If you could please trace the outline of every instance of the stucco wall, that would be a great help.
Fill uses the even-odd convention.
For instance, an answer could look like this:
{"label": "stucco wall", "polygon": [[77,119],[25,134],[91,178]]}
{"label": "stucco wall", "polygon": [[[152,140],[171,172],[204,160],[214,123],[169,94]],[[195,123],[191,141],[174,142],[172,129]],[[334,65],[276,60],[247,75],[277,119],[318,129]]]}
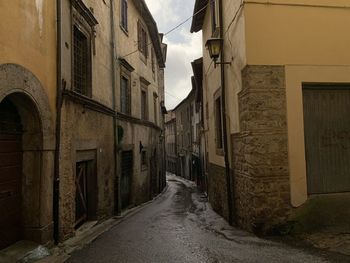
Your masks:
{"label": "stucco wall", "polygon": [[[227,118],[228,134],[238,132],[240,128],[238,110],[238,93],[241,89],[242,85],[241,75],[241,71],[246,64],[245,45],[245,25],[244,12],[239,12],[235,22],[231,24],[234,15],[239,8],[241,1],[223,1],[224,20],[223,31],[225,33],[224,38],[225,58],[222,60],[233,64],[224,66],[226,71],[226,96]],[[208,150],[210,162],[224,167],[224,158],[216,153],[215,135],[214,94],[221,87],[220,66],[215,67],[205,46],[206,40],[212,37],[211,20],[210,9],[207,8],[202,30],[203,34],[203,69],[204,73],[203,86],[203,103],[206,135],[208,139]],[[208,102],[208,120],[206,120],[206,105]]]}
{"label": "stucco wall", "polygon": [[[78,99],[72,99],[72,95],[64,95],[63,99],[62,114],[60,168],[60,203],[59,228],[60,241],[74,235],[76,200],[76,163],[93,158],[95,162],[95,171],[93,171],[95,194],[89,193],[90,205],[92,199],[96,201],[96,209],[92,212],[88,211],[88,220],[97,219],[101,220],[113,215],[115,206],[115,172],[114,142],[113,117],[105,112],[91,109]],[[90,103],[100,103],[110,109],[113,109],[112,74],[111,23],[110,6],[101,1],[84,0],[85,5],[91,10],[98,23],[95,27],[96,37],[92,39],[91,56],[92,79]],[[72,75],[72,60],[73,53],[71,1],[65,0],[62,4],[62,77],[67,83],[66,90],[73,90]]]}
{"label": "stucco wall", "polygon": [[289,65],[285,67],[286,72],[287,118],[288,133],[289,153],[290,173],[291,195],[291,202],[293,206],[297,207],[305,203],[308,197],[307,190],[306,166],[304,135],[304,119],[303,110],[302,87],[303,83],[331,83],[335,84],[340,83],[350,83],[350,66],[316,66],[312,65],[308,66]]}
{"label": "stucco wall", "polygon": [[[112,108],[112,67],[111,63],[112,59],[111,48],[111,30],[110,25],[111,21],[110,14],[110,7],[102,1],[84,0],[86,6],[93,9],[94,15],[99,24],[95,26],[96,33],[96,37],[93,41],[95,44],[96,54],[93,54],[93,49],[91,49],[92,55],[91,54],[92,80],[92,99],[93,99],[111,108]],[[72,60],[73,50],[72,35],[71,0],[63,0],[62,5],[62,77],[67,83],[67,89],[72,89]]]}
{"label": "stucco wall", "polygon": [[[346,32],[346,25],[350,23],[350,5],[349,1],[341,0],[325,0],[321,1],[313,0],[279,0],[267,1],[271,4],[266,4],[266,0],[253,1],[258,3],[251,3],[247,0],[244,8],[246,29],[245,27],[247,51],[247,63],[257,65],[284,65],[291,64],[334,65],[345,65],[349,64],[350,56],[348,49],[350,42],[350,36]],[[277,2],[277,6],[272,4]]]}
{"label": "stucco wall", "polygon": [[39,80],[48,97],[51,111],[55,113],[56,103],[56,11],[55,4],[43,0],[29,1],[14,0],[12,1],[0,1],[0,15],[1,19],[0,28],[0,64],[11,63],[20,65],[34,74]]}
{"label": "stucco wall", "polygon": [[[156,56],[154,56],[155,72],[152,72],[151,61],[151,48],[153,48],[152,44],[148,45],[148,58],[145,63],[141,57],[143,56],[138,49],[138,45],[137,24],[138,20],[141,20],[147,31],[149,44],[151,41],[150,35],[143,18],[134,5],[133,1],[128,1],[128,30],[126,33],[120,25],[120,13],[121,1],[116,1],[115,6],[116,22],[115,30],[117,38],[116,39],[116,43],[117,57],[125,59],[135,70],[131,74],[131,100],[132,110],[131,115],[137,118],[141,118],[141,89],[140,77],[145,78],[150,84],[148,87],[148,120],[155,122],[154,113],[153,93],[155,92],[159,97],[157,101],[159,105],[162,94],[161,90],[163,89],[158,86],[164,84],[158,81],[162,80],[162,76],[158,79],[159,75],[159,68]],[[119,87],[120,79],[120,69],[118,66],[117,75],[117,87]],[[120,89],[116,88],[116,97],[119,98],[120,93]],[[120,99],[117,99],[116,103],[117,105],[117,109],[120,109]],[[157,109],[158,117],[157,125],[160,125],[159,109]]]}

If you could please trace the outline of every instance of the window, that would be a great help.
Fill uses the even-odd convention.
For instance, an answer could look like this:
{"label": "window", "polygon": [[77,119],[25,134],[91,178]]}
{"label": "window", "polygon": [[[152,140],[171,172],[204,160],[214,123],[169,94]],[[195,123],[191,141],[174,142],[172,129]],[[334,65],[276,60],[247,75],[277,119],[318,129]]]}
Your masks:
{"label": "window", "polygon": [[141,87],[141,119],[146,120],[148,119],[148,114],[147,97],[147,87],[144,87],[142,84]]}
{"label": "window", "polygon": [[120,111],[125,114],[130,115],[131,115],[131,95],[130,80],[128,75],[123,74],[121,75],[120,94]]}
{"label": "window", "polygon": [[90,54],[89,49],[88,40],[87,36],[80,31],[75,25],[74,30],[73,36],[74,42],[74,52],[73,50],[74,56],[74,77],[73,75],[74,83],[74,89],[75,91],[84,95],[89,95],[89,89],[90,83],[89,78],[90,78],[88,69],[89,65],[89,60]]}
{"label": "window", "polygon": [[157,113],[158,109],[157,102],[157,97],[158,97],[156,93],[154,93],[153,96],[154,114],[154,121],[156,125],[158,122]]}
{"label": "window", "polygon": [[128,30],[128,4],[127,0],[121,0],[121,16],[120,14],[121,20],[120,24],[122,28],[123,29],[127,32]]}
{"label": "window", "polygon": [[151,66],[152,68],[153,76],[154,78],[155,68],[154,53],[154,52],[153,48],[151,48]]}
{"label": "window", "polygon": [[218,17],[219,19],[218,10],[219,12],[218,7],[217,0],[210,0],[210,10],[211,16],[212,34],[213,36],[217,36],[218,32]]}
{"label": "window", "polygon": [[[223,138],[222,119],[222,109],[221,96],[216,96],[214,105],[215,109],[215,125],[216,135],[215,133],[216,139],[216,148],[218,149],[222,149],[223,147]],[[220,90],[219,91],[220,93]]]}
{"label": "window", "polygon": [[147,60],[148,54],[148,40],[147,33],[145,27],[139,19],[137,26],[138,24],[138,49],[144,56]]}
{"label": "window", "polygon": [[74,91],[79,93],[83,95],[91,97],[92,93],[91,88],[92,84],[91,67],[91,61],[92,49],[94,55],[95,53],[94,37],[95,31],[94,27],[99,23],[94,17],[90,9],[86,7],[81,0],[72,0],[72,44],[71,42],[72,50],[72,87]]}

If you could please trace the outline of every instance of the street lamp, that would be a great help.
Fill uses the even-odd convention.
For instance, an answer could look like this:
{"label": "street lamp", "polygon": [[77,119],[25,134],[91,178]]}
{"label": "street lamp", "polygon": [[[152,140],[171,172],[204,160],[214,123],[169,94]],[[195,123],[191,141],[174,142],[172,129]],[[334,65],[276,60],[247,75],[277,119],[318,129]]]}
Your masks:
{"label": "street lamp", "polygon": [[214,62],[214,67],[216,67],[216,65],[223,64],[227,64],[231,65],[231,62],[217,62],[217,60],[219,57],[220,56],[223,43],[223,39],[221,38],[210,38],[212,39],[208,39],[206,43],[206,46],[209,52],[210,57]]}

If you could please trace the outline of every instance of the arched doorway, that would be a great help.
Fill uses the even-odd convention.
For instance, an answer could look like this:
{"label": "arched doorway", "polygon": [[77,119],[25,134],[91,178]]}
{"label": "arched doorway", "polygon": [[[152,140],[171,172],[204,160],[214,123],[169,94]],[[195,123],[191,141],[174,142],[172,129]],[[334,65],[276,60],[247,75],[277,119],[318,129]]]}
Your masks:
{"label": "arched doorway", "polygon": [[40,227],[41,208],[42,166],[43,162],[42,145],[43,137],[40,119],[37,109],[33,101],[26,95],[22,93],[12,93],[3,99],[0,103],[0,212],[0,249],[8,246],[19,240],[24,239],[36,241],[40,241],[33,234],[32,230]]}
{"label": "arched doorway", "polygon": [[22,144],[22,127],[20,115],[12,102],[8,99],[4,99],[0,104],[0,212],[0,249],[8,246],[22,238],[22,233],[21,229],[22,223],[22,183],[22,163],[23,159]]}
{"label": "arched doorway", "polygon": [[[0,199],[15,195],[19,199],[11,200],[17,204],[7,208],[11,219],[12,227],[6,227],[1,223],[9,220],[3,213],[4,207],[0,207],[0,248],[11,244],[20,239],[29,240],[44,244],[52,242],[53,236],[53,217],[52,213],[54,161],[55,146],[54,125],[51,108],[49,103],[48,94],[39,81],[30,71],[20,65],[10,64],[1,64],[0,69],[0,144],[0,184],[6,185],[0,192]],[[13,238],[3,237],[6,231],[7,235]],[[13,183],[12,187],[8,186],[9,182]]]}

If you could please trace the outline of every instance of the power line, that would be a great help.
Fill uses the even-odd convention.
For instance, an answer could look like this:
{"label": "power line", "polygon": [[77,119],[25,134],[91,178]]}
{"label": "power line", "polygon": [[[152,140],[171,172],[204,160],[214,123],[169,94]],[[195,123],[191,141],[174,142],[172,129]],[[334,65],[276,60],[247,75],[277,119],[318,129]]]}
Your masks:
{"label": "power line", "polygon": [[166,91],[164,91],[166,94],[177,100],[182,100],[180,98]]}
{"label": "power line", "polygon": [[[186,19],[187,20],[182,21],[182,22],[165,33],[164,36],[166,36],[168,35],[186,23],[192,18],[197,15],[201,12],[206,9],[209,4],[209,3],[206,5],[194,14]],[[121,57],[124,58],[133,54],[139,51],[138,49],[137,49]],[[153,43],[151,42],[146,45],[146,47],[147,47]],[[139,43],[139,41],[136,42]]]}
{"label": "power line", "polygon": [[245,4],[243,0],[240,5],[233,18],[229,24],[228,27],[225,32],[224,35],[225,36],[228,31],[236,19],[239,13]]}

